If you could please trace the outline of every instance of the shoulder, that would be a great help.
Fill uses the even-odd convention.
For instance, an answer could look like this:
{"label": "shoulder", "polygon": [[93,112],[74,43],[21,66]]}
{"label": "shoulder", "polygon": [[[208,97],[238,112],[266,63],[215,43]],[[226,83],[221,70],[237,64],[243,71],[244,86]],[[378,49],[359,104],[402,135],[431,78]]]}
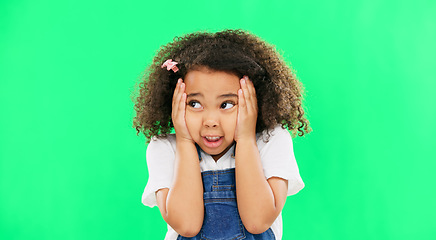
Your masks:
{"label": "shoulder", "polygon": [[288,173],[290,173],[292,168],[296,168],[296,164],[294,155],[292,142],[292,138],[289,132],[285,129],[279,125],[269,131],[269,137],[266,131],[261,134],[257,142],[262,164],[265,174],[267,178],[274,176],[278,176],[288,180],[290,176]]}
{"label": "shoulder", "polygon": [[176,143],[175,134],[170,134],[164,137],[157,137],[155,136],[150,139],[150,142],[147,147],[147,154],[152,154],[166,152],[171,151],[169,152],[174,152],[176,148]]}
{"label": "shoulder", "polygon": [[169,167],[173,164],[175,157],[176,143],[174,133],[165,137],[153,137],[147,147],[146,154],[146,160],[150,171],[156,169],[157,165]]}
{"label": "shoulder", "polygon": [[156,197],[155,192],[160,189],[165,188],[169,188],[171,185],[174,167],[175,153],[175,136],[169,135],[165,137],[153,137],[147,147],[146,158],[147,165],[148,171],[148,181],[142,196],[142,202],[147,206],[151,207],[156,206]]}
{"label": "shoulder", "polygon": [[286,148],[287,149],[293,149],[292,137],[288,130],[284,128],[280,125],[276,125],[273,129],[265,130],[261,133],[258,133],[257,138],[257,143],[259,150],[261,153],[268,150],[272,147],[274,149]]}

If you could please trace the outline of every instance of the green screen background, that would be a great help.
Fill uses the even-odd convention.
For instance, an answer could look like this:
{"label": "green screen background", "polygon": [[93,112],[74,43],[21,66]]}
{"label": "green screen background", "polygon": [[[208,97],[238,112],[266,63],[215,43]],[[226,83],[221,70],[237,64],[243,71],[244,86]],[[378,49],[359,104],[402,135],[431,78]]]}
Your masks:
{"label": "green screen background", "polygon": [[294,148],[301,175],[306,185],[302,191],[288,198],[283,213],[284,239],[436,239],[435,217],[436,211],[435,171],[436,97],[436,1],[383,1],[377,0],[333,1],[102,1],[2,0],[0,4],[0,239],[163,239],[167,228],[157,209],[141,205],[141,195],[148,179],[145,139],[132,128],[133,106],[131,95],[138,78],[160,46],[170,41],[175,36],[198,30],[246,29],[275,45],[295,70],[306,89],[306,109],[314,131],[305,137],[294,139]]}

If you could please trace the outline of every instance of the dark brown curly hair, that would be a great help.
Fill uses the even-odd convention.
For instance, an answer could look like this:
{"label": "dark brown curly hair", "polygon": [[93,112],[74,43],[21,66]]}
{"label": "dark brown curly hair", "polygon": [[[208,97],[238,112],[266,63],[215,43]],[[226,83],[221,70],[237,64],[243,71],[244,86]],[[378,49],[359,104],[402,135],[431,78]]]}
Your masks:
{"label": "dark brown curly hair", "polygon": [[[256,129],[256,133],[266,130],[270,130],[278,124],[291,130],[293,135],[298,133],[299,137],[311,131],[309,121],[305,118],[302,103],[303,87],[281,57],[273,47],[254,35],[242,30],[225,30],[217,33],[197,32],[180,37],[176,37],[173,41],[162,47],[154,58],[152,63],[145,71],[139,84],[139,92],[134,107],[136,115],[133,120],[133,126],[137,131],[137,136],[141,131],[148,140],[154,136],[165,136],[173,130],[173,125],[171,117],[172,109],[172,98],[178,78],[183,78],[191,70],[197,70],[203,66],[213,70],[224,71],[235,74],[241,78],[246,74],[253,83],[256,91],[258,106],[258,115]],[[177,62],[178,72],[169,71],[161,66],[168,58]]]}

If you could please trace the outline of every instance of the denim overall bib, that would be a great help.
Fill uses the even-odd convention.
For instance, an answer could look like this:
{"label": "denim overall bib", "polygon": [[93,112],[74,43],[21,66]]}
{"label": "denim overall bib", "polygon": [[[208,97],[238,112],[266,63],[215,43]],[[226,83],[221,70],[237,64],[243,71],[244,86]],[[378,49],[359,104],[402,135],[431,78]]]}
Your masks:
{"label": "denim overall bib", "polygon": [[[236,199],[235,168],[222,170],[210,171],[202,172],[202,176],[204,191],[204,206],[205,208],[203,224],[201,230],[195,237],[189,238],[179,235],[177,240],[186,240],[190,239],[195,240],[237,240],[241,239],[248,240],[276,240],[271,228],[260,234],[252,234],[247,231],[243,225],[239,215]],[[201,161],[200,149],[197,145],[198,155]],[[234,152],[232,156],[234,158]]]}

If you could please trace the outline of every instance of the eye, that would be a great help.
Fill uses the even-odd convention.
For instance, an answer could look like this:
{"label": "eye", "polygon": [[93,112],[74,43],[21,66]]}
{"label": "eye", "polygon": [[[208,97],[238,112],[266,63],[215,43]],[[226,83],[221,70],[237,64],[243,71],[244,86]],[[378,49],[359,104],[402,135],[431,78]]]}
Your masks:
{"label": "eye", "polygon": [[229,109],[233,107],[234,107],[235,104],[231,102],[225,102],[221,104],[221,108],[224,109]]}
{"label": "eye", "polygon": [[201,104],[197,101],[190,101],[188,104],[189,106],[195,109],[197,109],[201,108]]}

